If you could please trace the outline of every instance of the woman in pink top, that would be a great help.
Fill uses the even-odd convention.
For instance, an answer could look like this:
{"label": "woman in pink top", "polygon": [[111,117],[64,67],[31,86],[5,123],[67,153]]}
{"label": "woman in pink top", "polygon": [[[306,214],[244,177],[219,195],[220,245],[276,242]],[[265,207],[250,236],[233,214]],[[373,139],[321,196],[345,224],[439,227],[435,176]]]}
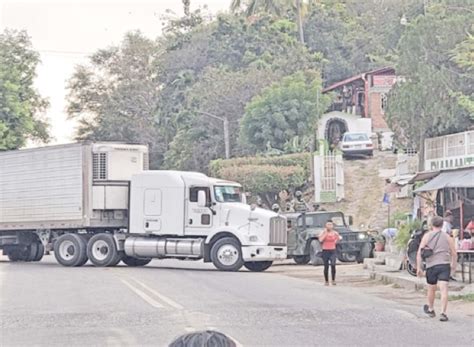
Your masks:
{"label": "woman in pink top", "polygon": [[328,220],[325,225],[325,229],[319,236],[319,240],[322,246],[322,258],[324,262],[324,269],[325,285],[328,286],[329,284],[329,278],[328,274],[329,270],[329,263],[331,263],[331,270],[332,284],[336,285],[335,277],[336,273],[336,243],[340,240],[340,236],[334,229],[334,225],[332,220]]}

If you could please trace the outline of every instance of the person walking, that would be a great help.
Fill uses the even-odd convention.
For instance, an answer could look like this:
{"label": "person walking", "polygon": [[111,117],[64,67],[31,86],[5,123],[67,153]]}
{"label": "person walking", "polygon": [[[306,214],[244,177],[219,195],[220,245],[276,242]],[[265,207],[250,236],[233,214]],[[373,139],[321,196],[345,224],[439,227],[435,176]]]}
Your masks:
{"label": "person walking", "polygon": [[447,233],[442,230],[443,224],[443,219],[436,215],[432,220],[432,230],[426,233],[422,239],[417,254],[417,276],[423,277],[423,266],[422,262],[425,261],[426,265],[426,280],[428,284],[427,300],[428,304],[424,305],[423,309],[425,313],[431,317],[435,317],[434,304],[437,285],[439,285],[441,296],[441,300],[442,312],[440,316],[440,321],[448,321],[447,311],[448,299],[448,285],[451,275],[455,273],[456,267],[457,255],[453,239]]}
{"label": "person walking", "polygon": [[325,285],[328,286],[329,284],[329,262],[331,265],[331,273],[332,285],[336,285],[335,276],[336,278],[336,244],[340,239],[340,235],[334,229],[334,225],[332,220],[328,220],[325,225],[324,231],[319,235],[318,239],[322,246],[322,257],[324,264],[324,271]]}

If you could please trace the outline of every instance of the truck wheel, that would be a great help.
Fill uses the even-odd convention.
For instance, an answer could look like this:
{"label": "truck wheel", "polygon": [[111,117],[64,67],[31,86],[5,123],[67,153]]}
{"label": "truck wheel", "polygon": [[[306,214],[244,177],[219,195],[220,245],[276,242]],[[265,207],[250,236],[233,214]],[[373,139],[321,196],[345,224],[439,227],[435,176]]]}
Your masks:
{"label": "truck wheel", "polygon": [[244,267],[251,271],[256,272],[261,272],[266,270],[274,263],[271,261],[258,261],[254,262],[246,262],[244,263]]}
{"label": "truck wheel", "polygon": [[312,240],[310,244],[310,263],[314,266],[323,265],[324,263],[323,258],[317,255],[322,251],[321,243],[317,240]]}
{"label": "truck wheel", "polygon": [[109,266],[113,266],[117,265],[120,261],[122,257],[121,253],[117,250],[116,246],[115,241],[112,235],[103,233],[94,235],[89,241],[87,245],[87,254],[90,260],[95,266],[104,267]]}
{"label": "truck wheel", "polygon": [[244,264],[242,256],[242,252],[240,243],[235,239],[231,237],[225,237],[215,242],[211,249],[211,257],[212,261],[216,268],[223,271],[238,271]]}
{"label": "truck wheel", "polygon": [[357,262],[359,263],[363,263],[364,259],[370,257],[371,250],[372,248],[371,244],[365,244],[360,251],[360,252],[357,257]]}
{"label": "truck wheel", "polygon": [[45,252],[44,245],[40,242],[38,242],[37,245],[37,251],[35,256],[32,261],[41,261],[41,260],[44,255],[44,250]]}
{"label": "truck wheel", "polygon": [[27,246],[27,254],[26,261],[35,261],[39,248],[38,243],[34,242]]}
{"label": "truck wheel", "polygon": [[144,266],[151,262],[152,259],[150,258],[137,258],[128,256],[124,256],[121,260],[122,262],[128,266],[135,267],[140,266]]}
{"label": "truck wheel", "polygon": [[80,236],[76,234],[64,234],[58,238],[54,244],[54,254],[56,259],[61,265],[66,266],[73,267],[82,266],[87,260],[87,248],[85,240]]}
{"label": "truck wheel", "polygon": [[27,250],[21,249],[22,248],[18,246],[14,249],[10,250],[8,254],[8,257],[11,262],[26,261],[27,259],[28,254]]}
{"label": "truck wheel", "polygon": [[357,255],[353,254],[346,253],[342,253],[338,259],[342,262],[355,262],[357,259]]}
{"label": "truck wheel", "polygon": [[308,264],[311,259],[310,255],[303,255],[299,256],[293,256],[293,260],[294,260],[296,264],[300,265],[304,265]]}

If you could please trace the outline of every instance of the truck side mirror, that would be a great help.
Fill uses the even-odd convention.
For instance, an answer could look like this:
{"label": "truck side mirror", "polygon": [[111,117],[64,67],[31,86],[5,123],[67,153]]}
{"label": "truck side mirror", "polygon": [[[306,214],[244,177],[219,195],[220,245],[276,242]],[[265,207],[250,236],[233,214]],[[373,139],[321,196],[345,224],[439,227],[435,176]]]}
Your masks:
{"label": "truck side mirror", "polygon": [[207,206],[206,201],[206,192],[202,190],[199,190],[198,193],[198,198],[197,203],[199,207],[205,207]]}
{"label": "truck side mirror", "polygon": [[353,216],[348,216],[348,222],[351,227],[353,224]]}

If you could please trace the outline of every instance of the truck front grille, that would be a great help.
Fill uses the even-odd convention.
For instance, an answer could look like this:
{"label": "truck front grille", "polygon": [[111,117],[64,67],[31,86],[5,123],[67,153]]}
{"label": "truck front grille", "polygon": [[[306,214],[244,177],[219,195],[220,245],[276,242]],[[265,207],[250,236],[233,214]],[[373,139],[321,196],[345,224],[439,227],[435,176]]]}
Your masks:
{"label": "truck front grille", "polygon": [[344,241],[349,242],[358,241],[358,233],[354,232],[349,232],[345,233],[341,233],[342,239]]}
{"label": "truck front grille", "polygon": [[272,246],[286,246],[287,244],[287,238],[286,221],[284,218],[280,217],[273,217],[270,221],[270,243],[268,243]]}

